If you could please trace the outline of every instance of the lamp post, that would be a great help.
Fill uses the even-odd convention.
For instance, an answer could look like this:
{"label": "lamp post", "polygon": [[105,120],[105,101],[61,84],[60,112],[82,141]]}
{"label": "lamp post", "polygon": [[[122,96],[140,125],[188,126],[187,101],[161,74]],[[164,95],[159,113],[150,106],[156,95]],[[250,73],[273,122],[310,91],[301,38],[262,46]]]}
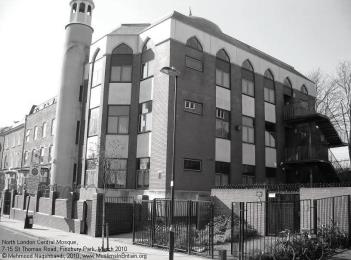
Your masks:
{"label": "lamp post", "polygon": [[180,74],[179,70],[178,72],[174,67],[163,67],[160,71],[170,77],[174,78],[174,86],[173,107],[173,124],[172,143],[173,147],[172,156],[172,165],[171,180],[170,184],[171,192],[170,222],[169,241],[169,260],[173,260],[174,252],[174,228],[173,224],[174,212],[174,193],[175,171],[175,146],[176,142],[175,142],[176,120],[176,115],[177,93],[177,83],[178,77]]}

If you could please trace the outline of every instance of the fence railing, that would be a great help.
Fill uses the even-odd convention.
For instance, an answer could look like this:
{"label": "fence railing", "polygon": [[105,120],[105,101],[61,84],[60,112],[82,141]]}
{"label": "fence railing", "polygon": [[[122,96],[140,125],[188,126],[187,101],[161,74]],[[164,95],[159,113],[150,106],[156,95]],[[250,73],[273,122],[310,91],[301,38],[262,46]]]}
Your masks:
{"label": "fence railing", "polygon": [[341,239],[349,245],[351,241],[351,204],[350,195],[331,197],[326,198],[290,201],[278,201],[248,202],[232,203],[231,248],[232,255],[241,259],[260,259],[265,256],[273,257],[277,246],[281,240],[281,233],[288,232],[292,240],[300,238],[304,232],[317,236],[333,236],[338,235],[337,239]]}
{"label": "fence railing", "polygon": [[[173,224],[175,228],[175,250],[186,253],[213,257],[213,206],[212,202],[206,201],[186,201],[176,200],[174,206],[174,213]],[[134,207],[133,243],[152,247],[169,248],[170,211],[170,200],[166,199],[155,199],[153,200],[147,200],[135,201]]]}

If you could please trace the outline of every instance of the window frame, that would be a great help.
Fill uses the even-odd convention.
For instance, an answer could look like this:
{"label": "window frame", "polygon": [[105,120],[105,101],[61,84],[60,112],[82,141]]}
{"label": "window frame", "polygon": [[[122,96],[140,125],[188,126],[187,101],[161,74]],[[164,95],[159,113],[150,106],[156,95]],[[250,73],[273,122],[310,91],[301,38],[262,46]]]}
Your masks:
{"label": "window frame", "polygon": [[[188,171],[201,172],[202,170],[202,161],[201,159],[185,158],[183,160],[183,169],[184,171]],[[187,161],[198,162],[200,164],[200,168],[198,170],[196,169],[185,168],[185,162]]]}
{"label": "window frame", "polygon": [[[130,105],[108,105],[107,108],[107,115],[106,130],[106,134],[109,135],[129,135],[130,129]],[[111,116],[110,113],[110,107],[126,107],[128,112],[128,115],[123,115]],[[114,133],[109,132],[109,127],[108,129],[109,123],[110,116],[111,117],[117,118],[117,131],[118,132]],[[128,120],[127,132],[126,133],[122,133],[119,131],[120,119],[121,118],[127,118]]]}
{"label": "window frame", "polygon": [[[254,98],[255,98],[255,86],[254,81],[246,78],[242,78],[241,83],[241,94],[244,95]],[[252,96],[250,93],[246,92],[243,91],[244,87],[243,82],[244,84],[244,80],[245,81],[252,83],[252,88],[253,92]]]}
{"label": "window frame", "polygon": [[[139,102],[138,109],[138,134],[146,133],[151,132],[152,132],[152,121],[153,105],[153,101],[151,100],[147,101],[144,102],[140,103]],[[142,116],[149,115],[147,114],[151,114],[151,129],[146,130],[142,130],[141,127],[141,122]],[[151,105],[151,112],[143,113],[142,112],[142,108],[145,103],[150,103]],[[145,126],[147,125],[146,123]]]}
{"label": "window frame", "polygon": [[[110,68],[110,81],[108,82],[113,83],[131,83],[133,78],[132,76],[133,72],[133,68],[132,64],[122,64],[118,65],[111,65]],[[121,67],[120,72],[120,80],[114,81],[116,80],[112,80],[112,71],[113,67]],[[124,81],[123,79],[122,81],[123,69],[124,68],[126,67],[130,67],[130,80]],[[118,55],[117,53],[116,55]]]}
{"label": "window frame", "polygon": [[[204,70],[203,65],[203,61],[197,58],[195,58],[189,55],[185,55],[185,67],[193,70],[199,72],[203,72]],[[191,60],[199,63],[200,65],[201,63],[201,67],[202,68],[198,69],[193,66],[188,66],[187,60]]]}
{"label": "window frame", "polygon": [[[150,170],[151,158],[149,157],[139,157],[138,159],[137,157],[137,162],[136,169],[137,173],[136,180],[136,188],[139,189],[148,189],[150,185],[149,180],[147,186],[145,183],[145,173],[148,172],[148,178],[150,178]],[[148,164],[146,169],[140,169],[140,160],[142,159],[148,159]],[[138,180],[139,182],[139,175],[141,171],[141,170],[145,170],[145,172],[142,172],[143,181],[143,185],[141,185],[139,186]]]}
{"label": "window frame", "polygon": [[[190,113],[200,115],[204,114],[203,113],[203,105],[202,103],[187,99],[184,99],[184,111]],[[194,106],[192,109],[191,105],[195,105]],[[189,108],[187,105],[188,103],[190,106]],[[197,113],[197,109],[198,107],[198,111]]]}
{"label": "window frame", "polygon": [[[244,115],[242,115],[242,140],[243,143],[251,144],[255,144],[256,140],[255,122],[255,118],[253,117],[248,116]],[[253,130],[253,142],[245,141],[243,139],[244,139],[243,136],[244,128],[252,128]],[[245,125],[243,123],[243,119],[244,117],[248,118],[252,120],[253,126]],[[249,132],[247,132],[247,136],[249,137]]]}
{"label": "window frame", "polygon": [[[231,112],[227,110],[220,108],[216,107],[216,138],[220,138],[228,140],[232,139],[231,138]],[[221,135],[217,135],[217,121],[228,123],[228,136]],[[225,119],[227,116],[227,120]],[[226,114],[228,115],[225,115]],[[222,131],[223,133],[223,130]]]}
{"label": "window frame", "polygon": [[[109,187],[109,183],[106,183],[106,188],[109,189],[126,189],[127,187],[127,182],[128,164],[128,158],[107,158],[104,160],[110,160],[111,163],[114,160],[122,160],[126,162],[126,166],[125,169],[113,170],[110,167],[110,171],[121,171],[125,171],[125,182],[124,186],[120,185],[121,186],[116,186],[116,182],[117,178],[116,179],[117,172],[114,177],[115,179],[114,187],[110,186]],[[110,172],[111,175],[112,172]],[[110,185],[112,185],[111,183]]]}

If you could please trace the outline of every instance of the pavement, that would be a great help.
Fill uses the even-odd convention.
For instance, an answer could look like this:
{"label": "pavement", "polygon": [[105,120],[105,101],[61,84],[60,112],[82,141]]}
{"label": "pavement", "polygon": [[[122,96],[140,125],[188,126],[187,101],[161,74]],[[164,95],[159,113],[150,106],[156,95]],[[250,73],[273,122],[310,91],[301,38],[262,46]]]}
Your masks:
{"label": "pavement", "polygon": [[[23,258],[22,254],[28,254],[27,258],[37,259],[45,257],[48,258],[54,254],[54,259],[88,259],[92,258],[97,259],[135,259],[164,260],[169,259],[168,251],[164,250],[141,246],[133,245],[131,234],[114,236],[109,239],[109,246],[114,250],[110,252],[98,252],[102,242],[102,238],[97,238],[86,235],[71,233],[34,224],[32,229],[24,229],[24,222],[16,220],[10,219],[6,216],[1,216],[0,225],[0,259],[18,259]],[[174,253],[174,259],[179,260],[183,259],[190,260],[203,260],[208,258],[179,253]],[[14,255],[18,249],[18,255]],[[36,250],[42,250],[38,253]]]}
{"label": "pavement", "polygon": [[351,258],[351,250],[346,250],[330,258],[332,260],[350,260]]}

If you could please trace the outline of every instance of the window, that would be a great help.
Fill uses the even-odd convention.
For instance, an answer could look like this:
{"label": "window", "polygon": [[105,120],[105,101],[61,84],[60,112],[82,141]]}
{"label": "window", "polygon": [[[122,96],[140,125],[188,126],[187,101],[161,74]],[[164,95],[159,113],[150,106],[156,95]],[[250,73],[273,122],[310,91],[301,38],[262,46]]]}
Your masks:
{"label": "window", "polygon": [[132,66],[126,65],[124,66],[115,66],[111,67],[111,82],[130,82],[131,80],[131,78]]}
{"label": "window", "polygon": [[33,164],[37,163],[37,156],[38,158],[37,152],[34,148],[32,151],[31,162]]}
{"label": "window", "polygon": [[148,188],[149,186],[149,178],[150,162],[150,158],[138,158],[137,161],[137,188]]}
{"label": "window", "polygon": [[254,89],[254,83],[251,81],[246,79],[242,79],[242,94],[243,94],[254,97],[255,96]]}
{"label": "window", "polygon": [[142,52],[141,61],[142,59],[142,71],[141,78],[144,79],[152,76],[154,72],[153,69],[153,65],[154,53],[152,49],[151,48],[151,41],[149,38],[146,43],[144,45]]}
{"label": "window", "polygon": [[39,163],[43,163],[44,161],[45,152],[45,148],[41,147],[43,148],[40,148],[40,150]]}
{"label": "window", "polygon": [[216,85],[221,86],[226,88],[230,88],[230,62],[229,57],[226,52],[222,49],[216,53]]}
{"label": "window", "polygon": [[216,108],[216,137],[228,139],[230,138],[230,113],[229,111],[218,108]]}
{"label": "window", "polygon": [[48,151],[48,162],[51,162],[52,161],[53,151],[53,145],[50,145]]}
{"label": "window", "polygon": [[269,69],[265,71],[264,78],[264,98],[265,102],[269,102],[270,103],[275,104],[275,89],[274,78],[272,73]]}
{"label": "window", "polygon": [[186,67],[191,68],[198,71],[202,72],[203,68],[202,67],[202,62],[199,60],[198,59],[187,56],[185,58],[185,63]]}
{"label": "window", "polygon": [[194,37],[189,38],[187,41],[186,45],[191,48],[192,48],[201,52],[203,51],[203,49],[201,45],[201,44],[197,38],[193,36]]}
{"label": "window", "polygon": [[85,11],[85,4],[84,3],[80,3],[79,7],[79,11],[80,13],[84,13]]}
{"label": "window", "polygon": [[99,111],[99,107],[92,109],[90,109],[89,121],[88,136],[94,136],[98,134],[98,127]]}
{"label": "window", "polygon": [[101,90],[101,86],[97,86],[93,88],[92,87],[90,94],[90,101],[89,108],[94,108],[100,106]]}
{"label": "window", "polygon": [[75,145],[76,143],[77,145],[79,141],[80,131],[80,121],[77,121],[76,128]]}
{"label": "window", "polygon": [[[21,145],[21,140],[22,138],[20,132],[18,135],[17,141],[17,145]],[[1,149],[0,148],[0,150],[1,150]]]}
{"label": "window", "polygon": [[265,145],[266,147],[270,147],[275,148],[276,146],[276,134],[275,125],[271,123],[266,122],[265,129]]}
{"label": "window", "polygon": [[129,124],[129,106],[109,105],[108,108],[108,115],[107,130],[107,134],[128,134]]}
{"label": "window", "polygon": [[48,183],[48,181],[49,169],[45,168],[41,168],[40,170],[39,179],[39,183]]}
{"label": "window", "polygon": [[[27,142],[29,142],[30,136],[30,130],[28,130],[26,131],[25,140]],[[6,148],[6,143],[5,146]]]}
{"label": "window", "polygon": [[132,75],[133,53],[132,49],[128,46],[125,44],[121,44],[115,48],[112,52],[111,61],[111,70],[110,81],[113,82],[131,82]]}
{"label": "window", "polygon": [[255,142],[254,125],[254,119],[250,117],[243,116],[242,119],[242,141],[246,143],[253,143]]}
{"label": "window", "polygon": [[245,94],[253,97],[255,96],[254,85],[254,71],[252,66],[249,60],[246,60],[242,65],[242,71],[241,69],[242,75],[242,94]]}
{"label": "window", "polygon": [[230,163],[226,162],[222,162],[216,161],[215,164],[215,173],[216,171],[215,178],[215,186],[224,186],[229,184],[230,167]]}
{"label": "window", "polygon": [[243,171],[242,180],[243,184],[254,184],[255,182],[255,166],[247,165],[243,165]]}
{"label": "window", "polygon": [[308,91],[305,85],[302,85],[301,90],[302,93],[308,95]]}
{"label": "window", "polygon": [[88,5],[87,13],[90,17],[92,13],[92,9],[90,5]]}
{"label": "window", "polygon": [[46,136],[47,128],[47,124],[45,121],[42,127],[42,137],[45,138]]}
{"label": "window", "polygon": [[74,3],[72,7],[72,13],[76,13],[77,9],[77,3]]}
{"label": "window", "polygon": [[275,93],[274,89],[270,89],[265,87],[264,90],[264,99],[265,101],[270,103],[275,104]]}
{"label": "window", "polygon": [[56,120],[54,119],[52,119],[51,124],[51,135],[55,135],[56,125]]}
{"label": "window", "polygon": [[34,128],[34,140],[38,139],[38,128],[36,125]]}
{"label": "window", "polygon": [[185,63],[186,67],[191,68],[198,71],[203,71],[202,57],[203,53],[203,49],[200,43],[196,37],[192,37],[187,40],[186,46],[187,46],[185,59]]}
{"label": "window", "polygon": [[29,164],[29,153],[30,152],[26,151],[24,153],[24,166],[28,166]]}
{"label": "window", "polygon": [[199,103],[192,101],[188,100],[184,100],[184,111],[193,113],[201,115],[202,113],[202,105],[203,104]]}
{"label": "window", "polygon": [[125,188],[126,186],[127,163],[127,159],[108,159],[110,163],[110,169],[107,178],[107,182],[106,184],[107,188]]}
{"label": "window", "polygon": [[184,159],[184,170],[197,171],[201,171],[201,160],[193,159]]}
{"label": "window", "polygon": [[226,88],[230,88],[230,84],[229,73],[222,71],[218,69],[216,69],[216,85],[221,86]]}
{"label": "window", "polygon": [[139,131],[140,133],[150,131],[152,130],[152,101],[150,101],[140,104],[139,105]]}

